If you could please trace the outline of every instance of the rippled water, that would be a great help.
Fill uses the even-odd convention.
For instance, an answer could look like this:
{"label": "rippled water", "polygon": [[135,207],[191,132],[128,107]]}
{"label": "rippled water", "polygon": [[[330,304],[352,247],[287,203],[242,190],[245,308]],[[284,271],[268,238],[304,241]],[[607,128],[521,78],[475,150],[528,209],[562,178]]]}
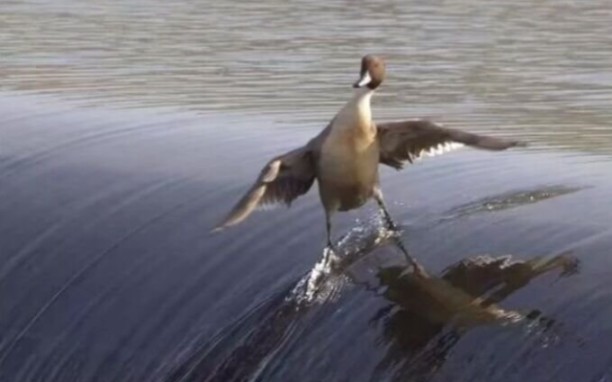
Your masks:
{"label": "rippled water", "polygon": [[323,122],[347,96],[347,87],[357,74],[359,56],[373,52],[388,58],[389,78],[375,104],[378,117],[431,116],[474,129],[497,129],[530,137],[538,143],[609,150],[612,144],[612,135],[607,125],[612,118],[612,54],[608,53],[612,39],[612,6],[607,0],[577,1],[468,1],[400,2],[378,1],[358,5],[345,1],[317,2],[309,1],[221,2],[181,1],[64,0],[4,0],[0,5],[0,77],[3,88],[58,95],[87,104],[131,106],[137,105],[186,107],[197,110],[228,110],[279,113],[286,123]]}
{"label": "rippled water", "polygon": [[[471,1],[399,2],[258,2],[29,0],[0,2],[0,381],[519,381],[606,381],[612,379],[612,357],[608,350],[612,336],[611,179],[612,55],[612,5],[603,0],[584,2]],[[389,78],[373,102],[375,118],[384,120],[425,116],[473,131],[520,137],[533,143],[530,148],[498,153],[464,150],[425,160],[401,172],[383,170],[383,187],[392,212],[404,229],[398,239],[380,228],[373,205],[338,217],[335,231],[341,254],[331,269],[320,264],[324,235],[323,214],[314,191],[290,208],[257,213],[241,226],[213,236],[207,232],[243,191],[269,156],[301,144],[320,130],[350,93],[362,53],[381,53],[388,62]],[[409,272],[395,243],[401,238],[424,269],[421,277]]]}

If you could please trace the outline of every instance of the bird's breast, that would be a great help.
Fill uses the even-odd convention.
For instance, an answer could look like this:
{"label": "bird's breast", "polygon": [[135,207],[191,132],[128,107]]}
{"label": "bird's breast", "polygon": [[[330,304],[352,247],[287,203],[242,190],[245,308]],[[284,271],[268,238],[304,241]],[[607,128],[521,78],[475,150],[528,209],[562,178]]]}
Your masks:
{"label": "bird's breast", "polygon": [[317,167],[319,185],[322,197],[332,204],[337,204],[341,210],[353,208],[362,204],[371,196],[373,188],[378,182],[379,149],[376,140],[360,140],[353,135],[331,134],[322,146]]}

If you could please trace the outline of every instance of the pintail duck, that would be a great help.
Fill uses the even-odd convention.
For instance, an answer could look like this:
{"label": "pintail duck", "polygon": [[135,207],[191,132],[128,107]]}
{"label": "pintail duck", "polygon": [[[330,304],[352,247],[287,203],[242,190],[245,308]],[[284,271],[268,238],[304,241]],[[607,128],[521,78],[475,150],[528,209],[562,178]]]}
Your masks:
{"label": "pintail duck", "polygon": [[331,217],[335,212],[356,209],[372,198],[377,202],[385,222],[390,229],[397,229],[385,204],[379,182],[379,165],[383,164],[400,170],[406,162],[411,163],[422,156],[440,153],[458,146],[466,145],[481,149],[497,151],[524,144],[518,141],[484,136],[445,127],[427,120],[412,120],[375,124],[372,119],[370,100],[375,91],[381,84],[385,76],[385,64],[379,57],[368,55],[361,60],[360,79],[352,85],[356,89],[353,96],[340,110],[325,129],[303,146],[273,158],[265,165],[256,181],[225,218],[216,227],[214,231],[238,224],[247,218],[258,206],[277,203],[291,204],[294,200],[309,191],[316,178],[321,202],[324,207],[328,248],[332,249],[331,232]]}

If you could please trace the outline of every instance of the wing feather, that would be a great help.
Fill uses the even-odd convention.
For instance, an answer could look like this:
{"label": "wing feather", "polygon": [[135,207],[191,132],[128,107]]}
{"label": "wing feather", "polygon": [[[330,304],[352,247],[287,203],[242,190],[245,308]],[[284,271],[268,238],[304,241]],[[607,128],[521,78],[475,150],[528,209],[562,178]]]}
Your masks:
{"label": "wing feather", "polygon": [[227,227],[235,225],[243,221],[258,207],[275,204],[281,204],[290,205],[293,200],[307,192],[311,187],[315,178],[315,173],[312,152],[307,145],[274,158],[265,165],[254,183],[228,214],[212,231],[217,231]]}
{"label": "wing feather", "polygon": [[410,120],[377,125],[380,150],[380,162],[400,170],[406,161],[410,163],[425,156],[439,155],[465,145],[481,149],[498,151],[517,146],[525,146],[525,143],[519,141],[480,135],[475,134],[460,130],[446,128],[427,120]]}

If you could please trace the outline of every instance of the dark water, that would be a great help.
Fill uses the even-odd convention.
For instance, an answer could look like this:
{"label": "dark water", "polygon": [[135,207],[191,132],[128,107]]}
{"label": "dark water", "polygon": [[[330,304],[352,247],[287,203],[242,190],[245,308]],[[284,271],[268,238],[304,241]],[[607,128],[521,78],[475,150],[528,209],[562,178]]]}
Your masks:
{"label": "dark water", "polygon": [[[248,3],[65,1],[7,1],[0,3],[0,340],[0,381],[612,381],[612,207],[611,110],[610,4],[604,1],[568,2],[381,2],[356,7],[352,2]],[[374,103],[376,119],[433,116],[449,124],[491,134],[520,137],[534,143],[530,148],[498,153],[464,150],[425,160],[401,172],[383,170],[383,187],[392,213],[404,229],[400,237],[425,270],[421,276],[410,273],[393,237],[381,228],[373,205],[337,217],[335,231],[341,255],[333,269],[320,265],[325,227],[315,191],[290,208],[259,212],[237,228],[213,236],[207,232],[241,194],[269,156],[301,144],[321,129],[348,96],[360,54],[371,51],[386,55],[390,76]]]}
{"label": "dark water", "polygon": [[[338,218],[338,235],[349,234],[340,245],[346,256],[335,272],[321,271],[315,289],[308,287],[308,273],[322,256],[323,217],[314,192],[290,209],[262,212],[234,230],[211,236],[207,230],[239,195],[267,155],[305,139],[316,127],[299,130],[270,128],[265,116],[246,119],[192,114],[66,108],[33,97],[3,97],[0,219],[2,266],[0,270],[0,362],[3,381],[296,380],[602,380],[612,373],[612,357],[608,352],[612,329],[610,196],[612,164],[607,157],[524,150],[497,154],[464,150],[417,164],[403,173],[384,171],[384,186],[393,212],[406,230],[402,237],[428,274],[423,278],[401,273],[406,264],[390,238],[374,245],[378,230],[373,207]],[[221,134],[210,127],[226,125]]]}

